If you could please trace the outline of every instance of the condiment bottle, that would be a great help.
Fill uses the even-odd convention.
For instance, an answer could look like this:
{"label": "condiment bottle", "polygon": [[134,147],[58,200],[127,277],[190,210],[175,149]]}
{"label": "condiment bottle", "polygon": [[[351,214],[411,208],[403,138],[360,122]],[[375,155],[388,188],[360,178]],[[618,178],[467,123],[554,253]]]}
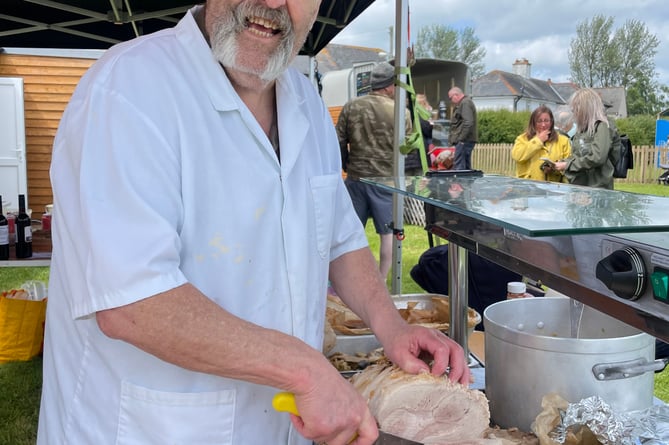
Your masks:
{"label": "condiment bottle", "polygon": [[527,298],[533,295],[526,292],[527,288],[525,282],[507,282],[507,299]]}
{"label": "condiment bottle", "polygon": [[51,214],[47,213],[42,214],[41,223],[41,228],[43,232],[50,232],[51,230]]}
{"label": "condiment bottle", "polygon": [[443,99],[439,102],[438,109],[438,116],[440,120],[445,120],[447,116],[447,108],[446,103]]}

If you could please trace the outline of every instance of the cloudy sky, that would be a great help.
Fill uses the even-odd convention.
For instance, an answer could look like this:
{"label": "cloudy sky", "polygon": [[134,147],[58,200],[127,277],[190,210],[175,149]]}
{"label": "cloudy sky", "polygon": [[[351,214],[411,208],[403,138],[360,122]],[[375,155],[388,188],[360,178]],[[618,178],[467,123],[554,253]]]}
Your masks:
{"label": "cloudy sky", "polygon": [[[531,63],[532,77],[560,82],[569,80],[568,49],[571,41],[576,35],[577,24],[598,14],[614,18],[613,28],[617,29],[630,19],[641,20],[660,41],[655,58],[656,70],[662,83],[669,84],[669,0],[429,0],[408,0],[411,13],[411,37],[414,41],[420,27],[441,24],[459,29],[468,26],[472,27],[486,51],[485,73],[496,69],[511,72],[514,60],[525,57]],[[335,38],[332,43],[380,48],[387,51],[390,47],[390,27],[395,25],[396,0],[376,0],[373,4]]]}

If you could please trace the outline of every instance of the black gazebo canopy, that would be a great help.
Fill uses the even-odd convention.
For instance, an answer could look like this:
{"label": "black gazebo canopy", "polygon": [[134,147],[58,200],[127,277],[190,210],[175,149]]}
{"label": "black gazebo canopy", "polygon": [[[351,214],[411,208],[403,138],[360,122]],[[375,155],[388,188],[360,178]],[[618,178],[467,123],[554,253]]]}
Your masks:
{"label": "black gazebo canopy", "polygon": [[[106,49],[117,43],[167,27],[173,26],[193,4],[200,3],[189,0],[0,0],[0,47],[90,49]],[[375,0],[323,0],[320,7],[318,18],[299,54],[314,56],[323,48],[349,23],[365,10]]]}

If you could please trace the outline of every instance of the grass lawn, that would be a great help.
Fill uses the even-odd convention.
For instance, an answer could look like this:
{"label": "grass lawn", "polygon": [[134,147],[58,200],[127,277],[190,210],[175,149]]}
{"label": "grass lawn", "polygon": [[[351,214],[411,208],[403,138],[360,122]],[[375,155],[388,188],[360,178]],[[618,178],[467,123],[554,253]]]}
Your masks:
{"label": "grass lawn", "polygon": [[616,183],[614,187],[617,190],[625,191],[644,194],[659,196],[669,196],[669,186],[653,183],[655,184],[634,184]]}
{"label": "grass lawn", "polygon": [[[418,262],[419,256],[429,248],[428,237],[426,230],[422,226],[408,225],[403,226],[405,237],[401,246],[402,257],[401,292],[403,294],[424,293],[425,291],[413,281],[410,275],[410,270]],[[366,231],[371,250],[378,262],[379,254],[379,236],[375,233],[373,224],[370,219],[366,227]],[[391,281],[392,269],[387,282],[390,290],[391,288]]]}
{"label": "grass lawn", "polygon": [[36,441],[37,426],[40,396],[41,392],[42,359],[38,357],[30,361],[9,363],[0,365],[0,420],[0,445],[34,445]]}
{"label": "grass lawn", "polygon": [[0,267],[0,291],[5,291],[13,289],[17,289],[24,283],[31,280],[39,280],[48,283],[49,271],[49,267],[32,267],[20,268]]}
{"label": "grass lawn", "polygon": [[[0,445],[27,445],[35,443],[38,415],[39,400],[41,388],[42,362],[39,356],[29,362],[0,364]],[[405,238],[402,244],[402,294],[425,293],[411,278],[409,272],[423,252],[428,249],[427,232],[421,227],[410,225],[404,225]],[[0,291],[16,288],[26,281],[34,279],[48,281],[49,268],[0,268]],[[651,194],[661,196],[669,196],[669,187],[661,185],[616,184],[616,189],[638,193]],[[666,370],[655,374],[655,396],[664,401],[669,403],[669,371]],[[378,236],[374,233],[373,224],[369,223],[365,229],[373,251],[378,260]]]}

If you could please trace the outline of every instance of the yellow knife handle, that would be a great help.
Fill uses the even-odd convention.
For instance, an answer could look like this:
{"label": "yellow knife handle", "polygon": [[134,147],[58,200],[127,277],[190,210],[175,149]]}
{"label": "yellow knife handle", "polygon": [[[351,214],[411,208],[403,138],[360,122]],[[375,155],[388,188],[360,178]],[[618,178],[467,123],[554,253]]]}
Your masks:
{"label": "yellow knife handle", "polygon": [[294,394],[289,392],[279,392],[273,397],[272,404],[273,408],[277,411],[282,412],[288,412],[298,416],[300,415],[296,405],[295,398]]}
{"label": "yellow knife handle", "polygon": [[[296,405],[295,398],[294,394],[289,392],[280,392],[274,395],[272,402],[272,405],[275,410],[279,412],[288,412],[297,416],[300,415]],[[357,437],[357,433],[350,439],[349,443],[354,441]]]}

